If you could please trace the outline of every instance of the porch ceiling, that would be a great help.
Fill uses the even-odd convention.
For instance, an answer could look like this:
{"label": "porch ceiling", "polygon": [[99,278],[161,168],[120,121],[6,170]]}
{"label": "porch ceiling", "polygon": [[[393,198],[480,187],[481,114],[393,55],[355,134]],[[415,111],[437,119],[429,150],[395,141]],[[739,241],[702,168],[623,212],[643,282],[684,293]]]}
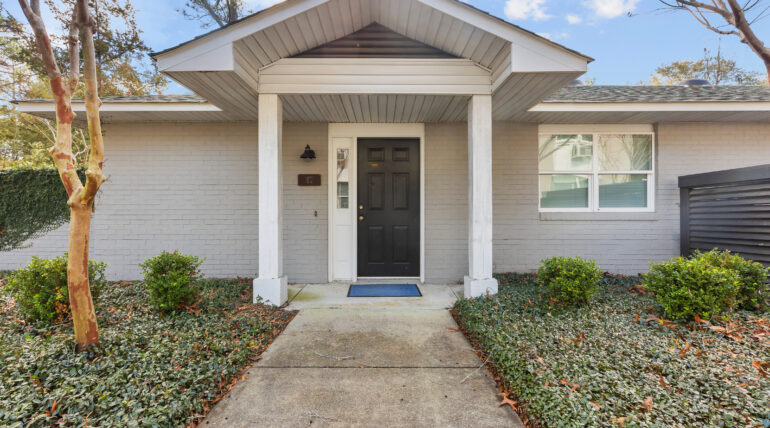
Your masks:
{"label": "porch ceiling", "polygon": [[[394,103],[396,109],[385,116],[435,118],[460,117],[458,100],[475,93],[493,93],[496,119],[503,120],[527,109],[585,72],[590,58],[570,50],[455,0],[287,0],[239,22],[154,56],[161,71],[217,106],[234,120],[255,120],[258,112],[257,99],[259,93],[288,94],[287,120],[305,120],[336,121],[344,110],[348,119],[358,117],[349,107],[365,98],[372,107]],[[433,50],[431,57],[418,59],[425,64],[435,60],[435,67],[448,67],[446,61],[467,61],[484,70],[485,82],[473,81],[471,86],[457,83],[470,77],[457,74],[452,82],[455,86],[438,88],[413,70],[391,72],[385,68],[378,74],[360,74],[355,66],[355,78],[344,79],[351,69],[341,66],[329,73],[343,79],[338,85],[321,85],[328,82],[305,81],[302,87],[313,96],[303,96],[297,85],[292,89],[264,85],[265,80],[288,79],[269,72],[274,65],[301,58],[291,58],[323,46],[331,46],[336,49],[324,49],[326,59],[348,43],[338,41],[365,28],[374,28],[381,33],[388,28],[402,37],[382,36],[382,54],[375,53],[376,39],[363,56],[367,61],[373,57],[400,58],[418,61],[404,48],[412,39],[421,52],[430,52],[431,47],[448,55],[439,59]],[[432,106],[422,114],[397,109],[426,101]],[[324,105],[333,102],[341,103],[301,114],[303,101],[309,106],[316,101]],[[386,44],[399,40],[397,48],[405,51],[401,56]],[[381,81],[385,76],[398,76],[394,79]],[[313,77],[318,78],[326,72],[316,72]],[[354,55],[340,55],[348,59]],[[346,80],[357,84],[346,85]],[[379,113],[371,117],[381,118]]]}
{"label": "porch ceiling", "polygon": [[291,94],[282,96],[284,112],[283,120],[287,122],[323,122],[346,123],[410,123],[433,122],[454,122],[466,120],[468,96],[404,95],[393,95],[343,94],[339,95],[317,94]]}

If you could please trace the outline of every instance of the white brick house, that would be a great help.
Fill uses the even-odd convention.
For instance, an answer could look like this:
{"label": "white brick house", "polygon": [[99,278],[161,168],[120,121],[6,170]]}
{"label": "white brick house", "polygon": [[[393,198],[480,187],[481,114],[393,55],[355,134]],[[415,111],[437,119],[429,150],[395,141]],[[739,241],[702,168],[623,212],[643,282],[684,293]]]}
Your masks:
{"label": "white brick house", "polygon": [[[681,175],[770,162],[770,92],[769,88],[707,87],[595,87],[567,86],[586,71],[591,59],[455,0],[288,0],[240,21],[155,55],[160,70],[198,95],[105,98],[103,112],[108,180],[97,202],[90,255],[107,262],[111,279],[137,279],[139,262],[165,249],[205,256],[204,272],[211,277],[256,276],[255,291],[276,304],[286,300],[286,282],[322,283],[372,277],[410,277],[433,283],[464,282],[467,296],[496,291],[493,272],[532,270],[547,256],[574,255],[595,259],[604,270],[630,274],[646,271],[648,263],[679,254],[679,196],[676,179]],[[66,230],[57,230],[17,251],[0,254],[0,269],[25,265],[32,255],[55,256],[66,251]],[[20,111],[52,118],[53,104],[45,101],[18,102]],[[315,159],[300,159],[307,145],[315,152]]]}

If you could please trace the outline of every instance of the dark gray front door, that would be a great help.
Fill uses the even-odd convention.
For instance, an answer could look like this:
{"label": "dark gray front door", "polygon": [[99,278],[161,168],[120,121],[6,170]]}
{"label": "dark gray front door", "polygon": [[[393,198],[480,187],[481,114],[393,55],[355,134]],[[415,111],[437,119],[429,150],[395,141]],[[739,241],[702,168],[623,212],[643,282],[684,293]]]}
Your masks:
{"label": "dark gray front door", "polygon": [[364,277],[415,277],[420,275],[420,165],[419,139],[404,139],[360,138],[358,142],[358,275]]}

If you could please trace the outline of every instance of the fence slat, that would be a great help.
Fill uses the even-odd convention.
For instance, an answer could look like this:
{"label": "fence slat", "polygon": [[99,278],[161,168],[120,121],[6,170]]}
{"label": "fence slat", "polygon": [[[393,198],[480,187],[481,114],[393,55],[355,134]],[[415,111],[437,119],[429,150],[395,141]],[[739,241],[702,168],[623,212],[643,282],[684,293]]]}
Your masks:
{"label": "fence slat", "polygon": [[770,266],[770,164],[752,167],[679,177],[680,196],[681,253],[687,256],[696,250],[708,251],[715,248],[736,252],[748,258]]}

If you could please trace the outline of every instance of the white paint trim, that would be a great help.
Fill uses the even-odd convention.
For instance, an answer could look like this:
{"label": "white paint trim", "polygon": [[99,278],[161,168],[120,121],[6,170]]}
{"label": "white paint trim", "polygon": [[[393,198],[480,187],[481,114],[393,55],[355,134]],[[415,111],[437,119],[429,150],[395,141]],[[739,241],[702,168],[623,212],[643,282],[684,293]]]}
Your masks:
{"label": "white paint trim", "polygon": [[285,58],[270,64],[260,69],[258,80],[259,92],[290,94],[406,94],[457,95],[491,94],[491,71],[468,59],[418,59],[390,58]]}
{"label": "white paint trim", "polygon": [[230,44],[235,41],[267,28],[327,2],[329,0],[290,0],[282,2],[263,10],[254,16],[220,30],[211,33],[192,40],[182,45],[165,52],[154,55],[159,69],[161,71],[192,58]]}
{"label": "white paint trim", "polygon": [[528,111],[533,113],[540,112],[722,112],[753,112],[770,111],[770,102],[682,102],[660,103],[594,103],[586,102],[584,103],[541,103],[533,107]]}
{"label": "white paint trim", "polygon": [[[266,9],[251,17],[218,31],[205,35],[165,52],[154,55],[161,72],[173,66],[217,49],[307,11],[327,2],[329,0],[288,0]],[[587,63],[591,58],[568,49],[551,41],[514,26],[499,19],[455,0],[415,0],[441,12],[486,32],[514,43],[520,48],[545,57],[544,52],[547,52],[549,61],[561,63],[571,69],[577,67],[584,71]]]}
{"label": "white paint trim", "polygon": [[539,134],[568,134],[591,133],[654,133],[653,125],[649,124],[578,124],[574,125],[564,124],[543,124],[539,126]]}
{"label": "white paint trim", "polygon": [[[540,213],[590,213],[594,214],[603,213],[654,213],[657,190],[657,176],[656,172],[657,162],[657,142],[656,133],[653,125],[641,124],[602,124],[588,125],[548,124],[539,126],[538,141],[539,146],[541,136],[545,135],[562,134],[570,135],[575,134],[592,134],[592,170],[570,171],[540,171],[538,166],[538,207]],[[598,148],[599,136],[608,134],[643,134],[650,135],[652,139],[651,169],[634,171],[599,171]],[[647,175],[647,206],[640,208],[599,208],[599,176],[609,174],[634,175]],[[587,208],[542,208],[540,197],[541,193],[540,180],[541,175],[571,175],[588,176],[588,193],[589,199]]]}
{"label": "white paint trim", "polygon": [[[166,103],[162,102],[154,103],[112,103],[106,102],[100,107],[100,111],[105,112],[172,112],[176,111],[189,112],[221,112],[222,110],[216,106],[208,102],[202,103]],[[19,102],[17,105],[17,111],[25,113],[46,113],[55,111],[55,104],[52,102]],[[72,106],[74,112],[85,112],[85,103],[73,103]]]}
{"label": "white paint trim", "polygon": [[333,257],[336,244],[334,235],[336,196],[336,153],[333,142],[334,138],[352,138],[352,145],[350,155],[350,177],[349,196],[350,218],[352,226],[352,239],[348,244],[350,248],[352,277],[347,280],[354,281],[359,279],[357,273],[357,218],[358,214],[357,187],[357,155],[358,138],[419,138],[420,144],[420,281],[425,282],[425,233],[426,227],[425,204],[425,128],[423,123],[330,123],[328,127],[329,139],[329,193],[328,197],[329,219],[328,251],[329,257],[328,270],[328,278],[330,282],[334,281],[334,268]]}
{"label": "white paint trim", "polygon": [[553,50],[565,57],[572,57],[572,61],[581,60],[586,67],[588,62],[594,59],[576,52],[543,37],[517,27],[476,8],[455,0],[416,0],[439,11],[492,34],[533,51]]}
{"label": "white paint trim", "polygon": [[492,103],[491,96],[477,95],[470,98],[468,105],[468,146],[469,180],[468,186],[469,208],[468,240],[469,252],[469,274],[466,280],[466,297],[478,296],[475,291],[471,292],[468,287],[480,281],[493,280],[493,218],[492,153]]}
{"label": "white paint trim", "polygon": [[259,275],[260,279],[276,279],[283,276],[283,240],[282,233],[283,229],[282,198],[283,193],[282,178],[282,104],[279,96],[272,94],[259,94],[259,101],[258,146],[259,186]]}

